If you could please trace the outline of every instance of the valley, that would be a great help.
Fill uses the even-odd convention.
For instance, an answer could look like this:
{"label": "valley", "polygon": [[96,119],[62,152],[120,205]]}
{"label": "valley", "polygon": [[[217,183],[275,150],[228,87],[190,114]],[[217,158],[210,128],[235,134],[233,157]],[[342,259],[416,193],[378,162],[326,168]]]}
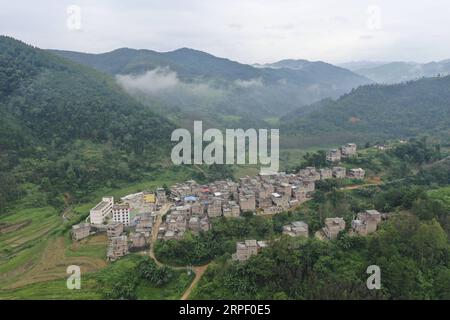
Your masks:
{"label": "valley", "polygon": [[[245,64],[187,48],[165,52],[124,48],[100,54],[40,49],[10,37],[0,36],[0,269],[0,299],[416,299],[446,299],[450,298],[449,245],[450,226],[449,205],[450,165],[449,161],[450,77],[433,72],[418,74],[431,77],[411,80],[402,77],[392,85],[374,83],[386,81],[360,69],[353,71],[323,62],[293,59],[264,64]],[[174,144],[170,135],[177,127],[192,130],[194,120],[203,120],[205,128],[259,128],[280,130],[280,172],[268,178],[258,175],[259,168],[256,164],[208,165],[176,165],[169,155]],[[143,214],[156,215],[147,248],[117,256],[108,254],[113,240],[103,230],[78,241],[72,239],[73,226],[90,221],[90,212],[104,196],[118,199],[145,191],[152,195],[158,188],[166,191],[170,201]],[[365,286],[367,265],[377,264],[383,269],[383,290],[370,291]],[[66,267],[71,264],[81,266],[82,290],[68,290]],[[344,153],[349,142],[357,143],[358,151],[333,161],[332,151]],[[191,188],[190,194],[172,193],[173,189]],[[120,235],[132,238],[133,225]],[[377,223],[369,228],[371,214],[376,214]],[[178,207],[190,206],[189,213]],[[203,208],[199,197],[208,202]],[[200,187],[212,189],[203,194]],[[193,207],[200,211],[191,216]]]}

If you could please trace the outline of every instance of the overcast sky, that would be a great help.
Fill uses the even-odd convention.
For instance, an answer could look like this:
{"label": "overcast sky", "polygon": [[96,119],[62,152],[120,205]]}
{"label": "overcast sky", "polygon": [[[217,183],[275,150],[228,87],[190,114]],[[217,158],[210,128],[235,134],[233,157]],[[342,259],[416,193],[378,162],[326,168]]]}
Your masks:
{"label": "overcast sky", "polygon": [[[450,0],[380,0],[376,1],[356,0],[157,0],[67,0],[12,1],[0,0],[0,34],[9,35],[39,47],[91,52],[105,52],[121,47],[127,47],[168,51],[183,47],[193,48],[246,63],[258,63],[271,62],[286,58],[299,58],[311,60],[322,60],[334,63],[361,60],[388,61],[396,60],[426,62],[436,60],[450,59]],[[77,5],[81,10],[80,21],[75,11],[68,12],[69,5]]]}

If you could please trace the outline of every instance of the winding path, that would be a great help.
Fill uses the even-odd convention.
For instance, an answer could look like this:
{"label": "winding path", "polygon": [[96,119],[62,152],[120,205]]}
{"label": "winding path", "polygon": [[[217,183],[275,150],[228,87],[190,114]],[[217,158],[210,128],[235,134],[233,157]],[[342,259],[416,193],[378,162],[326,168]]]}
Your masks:
{"label": "winding path", "polygon": [[197,284],[201,278],[208,267],[209,266],[209,262],[208,264],[201,266],[193,267],[193,271],[195,272],[195,276],[192,282],[189,287],[188,287],[184,293],[181,298],[181,300],[188,300],[189,297],[193,289]]}
{"label": "winding path", "polygon": [[[154,224],[152,229],[151,240],[149,255],[155,262],[159,267],[165,265],[159,261],[158,261],[154,253],[154,245],[157,240],[158,233],[160,226],[162,222],[162,218],[170,211],[171,204],[166,204],[161,207],[156,217],[156,220]],[[189,297],[193,289],[199,281],[203,275],[210,263],[202,266],[198,266],[192,267],[192,271],[195,273],[195,277],[189,286],[183,294],[180,300],[187,300]],[[167,266],[175,270],[184,270],[188,268],[184,267],[176,267],[168,265]]]}

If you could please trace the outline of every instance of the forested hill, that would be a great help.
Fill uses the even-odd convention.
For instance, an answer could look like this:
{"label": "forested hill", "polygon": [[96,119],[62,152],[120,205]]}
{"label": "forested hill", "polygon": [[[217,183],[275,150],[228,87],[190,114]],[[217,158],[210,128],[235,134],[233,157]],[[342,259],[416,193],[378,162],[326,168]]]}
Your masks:
{"label": "forested hill", "polygon": [[2,36],[0,42],[0,181],[9,181],[10,185],[0,187],[0,206],[14,197],[16,190],[14,186],[25,183],[37,184],[42,190],[54,195],[48,198],[55,199],[64,192],[74,196],[81,196],[98,187],[114,183],[116,181],[133,179],[140,171],[151,169],[165,154],[169,155],[170,134],[173,129],[172,124],[138,103],[119,88],[113,79],[87,67],[79,65],[11,38]]}
{"label": "forested hill", "polygon": [[266,120],[275,118],[297,108],[320,100],[327,97],[337,97],[361,85],[371,83],[371,81],[348,70],[323,63],[314,63],[304,62],[304,68],[292,68],[288,66],[276,67],[257,67],[214,56],[205,52],[184,48],[169,52],[161,52],[124,48],[101,54],[92,54],[64,51],[50,51],[56,54],[113,75],[119,75],[118,78],[125,88],[143,101],[157,101],[164,105],[163,113],[180,122],[202,119],[208,125],[223,127],[248,127],[263,126]]}
{"label": "forested hill", "polygon": [[282,118],[282,132],[295,137],[298,142],[305,144],[330,144],[348,141],[373,141],[379,138],[411,137],[422,134],[445,135],[450,132],[450,77],[440,77],[436,78],[424,78],[417,81],[394,85],[369,85],[358,88],[336,100],[326,100],[316,105],[313,111],[305,115],[304,110],[300,109]]}
{"label": "forested hill", "polygon": [[418,79],[422,77],[435,77],[439,75],[443,76],[450,74],[450,60],[444,60],[444,61],[425,63],[425,64],[402,62],[393,62],[355,70],[354,72],[369,78],[378,83],[383,83],[387,84],[398,83],[405,81]]}

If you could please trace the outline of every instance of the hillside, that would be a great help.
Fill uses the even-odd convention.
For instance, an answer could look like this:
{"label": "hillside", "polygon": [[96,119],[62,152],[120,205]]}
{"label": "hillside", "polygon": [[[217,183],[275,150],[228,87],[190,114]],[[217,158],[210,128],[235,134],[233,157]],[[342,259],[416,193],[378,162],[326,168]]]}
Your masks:
{"label": "hillside", "polygon": [[416,80],[423,77],[435,77],[439,75],[444,76],[450,74],[450,60],[443,60],[445,61],[433,62],[423,64],[408,62],[393,62],[385,64],[354,69],[354,72],[366,77],[378,83],[390,84],[413,80]]}
{"label": "hillside", "polygon": [[[111,78],[96,71],[61,58],[8,37],[0,37],[0,154],[1,162],[0,169],[1,181],[9,181],[9,185],[0,187],[0,210],[23,191],[20,185],[26,184],[36,184],[42,192],[47,193],[50,204],[59,205],[63,200],[78,199],[100,186],[109,186],[119,181],[128,181],[137,179],[142,172],[151,172],[168,152],[172,124],[138,103],[124,92]],[[42,205],[47,199],[40,199]]]}
{"label": "hillside", "polygon": [[274,118],[298,108],[328,97],[337,97],[361,85],[370,83],[370,80],[344,69],[324,63],[309,63],[307,68],[292,68],[256,67],[217,57],[207,53],[191,49],[184,48],[169,52],[159,52],[148,50],[138,50],[123,48],[103,54],[91,54],[63,51],[51,51],[54,53],[77,62],[93,67],[101,71],[117,76],[118,81],[127,91],[179,123],[188,125],[194,120],[202,119],[207,125],[225,127],[241,126],[246,127],[266,125]]}
{"label": "hillside", "polygon": [[358,88],[336,100],[327,99],[315,105],[315,109],[306,114],[301,109],[286,116],[282,120],[282,132],[291,136],[285,140],[296,140],[300,145],[328,144],[341,143],[347,141],[363,142],[389,138],[410,137],[426,134],[437,135],[441,136],[449,133],[450,119],[450,76],[440,78],[425,78],[417,81],[394,85],[369,85]]}
{"label": "hillside", "polygon": [[[284,59],[277,62],[263,65],[259,67],[269,68],[277,70],[282,69],[287,69],[301,71],[305,76],[307,75],[311,80],[315,80],[318,82],[327,82],[339,86],[341,85],[340,81],[344,81],[344,83],[349,83],[356,82],[357,78],[353,72],[344,68],[320,61],[316,61],[312,62],[307,60]],[[368,79],[361,78],[357,80],[367,83],[369,83]]]}

